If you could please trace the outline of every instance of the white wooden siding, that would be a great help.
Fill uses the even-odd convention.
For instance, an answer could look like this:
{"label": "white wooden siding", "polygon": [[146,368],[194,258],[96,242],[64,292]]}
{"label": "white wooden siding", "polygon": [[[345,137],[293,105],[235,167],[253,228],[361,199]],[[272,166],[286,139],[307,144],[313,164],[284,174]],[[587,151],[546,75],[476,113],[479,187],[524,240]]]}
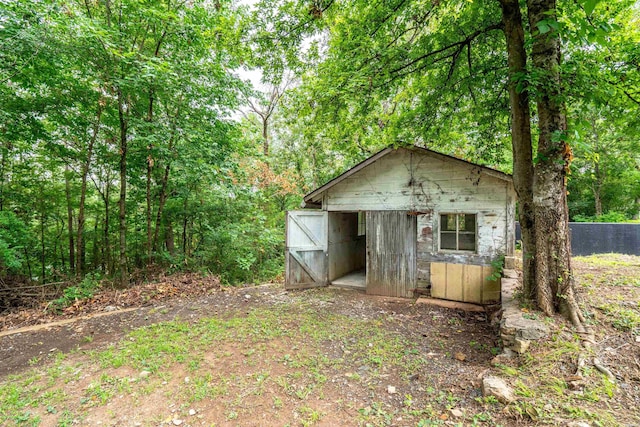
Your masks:
{"label": "white wooden siding", "polygon": [[[386,210],[403,210],[419,213],[418,224],[418,252],[438,252],[438,216],[440,212],[477,214],[478,234],[477,254],[486,257],[493,257],[498,254],[512,253],[514,197],[511,183],[483,173],[481,167],[457,162],[450,159],[433,157],[426,153],[402,150],[390,153],[328,189],[324,209],[331,211]],[[430,227],[434,236],[426,242],[421,241],[421,230]]]}

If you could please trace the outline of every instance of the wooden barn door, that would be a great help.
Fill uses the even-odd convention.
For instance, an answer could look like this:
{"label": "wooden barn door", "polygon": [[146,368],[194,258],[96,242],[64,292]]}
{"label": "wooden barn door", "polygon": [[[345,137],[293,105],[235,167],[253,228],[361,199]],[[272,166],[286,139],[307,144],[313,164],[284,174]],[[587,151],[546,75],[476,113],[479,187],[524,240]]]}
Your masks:
{"label": "wooden barn door", "polygon": [[322,286],[327,284],[328,215],[326,211],[310,211],[301,210],[287,212],[286,225],[285,289],[298,289]]}
{"label": "wooden barn door", "polygon": [[416,216],[409,216],[406,211],[368,211],[366,219],[367,229],[366,234],[367,248],[366,271],[366,288],[368,294],[399,297],[412,297],[416,281]]}

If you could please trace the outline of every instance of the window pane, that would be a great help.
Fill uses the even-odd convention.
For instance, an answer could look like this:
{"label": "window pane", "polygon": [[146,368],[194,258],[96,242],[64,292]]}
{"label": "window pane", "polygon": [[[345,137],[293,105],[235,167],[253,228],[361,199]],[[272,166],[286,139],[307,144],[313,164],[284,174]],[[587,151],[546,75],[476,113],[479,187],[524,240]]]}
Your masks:
{"label": "window pane", "polygon": [[441,232],[440,248],[443,249],[452,250],[456,250],[456,233],[454,232],[443,232],[442,234]]}
{"label": "window pane", "polygon": [[463,220],[464,226],[461,222],[460,226],[460,230],[468,231],[473,232],[475,233],[476,229],[476,215],[472,214],[465,214],[461,216],[465,217],[464,218],[464,222]]}
{"label": "window pane", "polygon": [[441,230],[444,231],[456,231],[456,215],[454,214],[444,214],[442,215],[441,216]]}
{"label": "window pane", "polygon": [[475,234],[468,234],[464,233],[466,234],[460,234],[458,240],[459,238],[459,250],[475,251],[476,247],[475,246]]}

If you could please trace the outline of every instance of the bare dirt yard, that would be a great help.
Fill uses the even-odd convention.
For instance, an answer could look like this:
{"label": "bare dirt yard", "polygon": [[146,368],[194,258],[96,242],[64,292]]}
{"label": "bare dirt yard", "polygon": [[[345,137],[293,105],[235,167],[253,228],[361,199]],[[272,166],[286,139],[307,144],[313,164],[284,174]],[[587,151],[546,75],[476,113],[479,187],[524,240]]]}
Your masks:
{"label": "bare dirt yard", "polygon": [[[611,256],[576,259],[578,286],[590,302],[587,310],[599,336],[595,354],[617,377],[611,381],[589,365],[578,367],[579,340],[561,319],[544,319],[553,330],[548,340],[534,344],[527,355],[494,359],[501,350],[497,330],[484,315],[417,304],[413,301],[368,296],[358,292],[331,288],[286,292],[279,283],[243,288],[221,287],[215,279],[189,275],[175,276],[122,293],[109,291],[55,316],[43,312],[43,307],[0,315],[0,425],[229,426],[322,426],[541,425],[640,425],[640,257]],[[513,387],[518,400],[506,406],[480,392],[481,377],[490,374],[502,377]]]}

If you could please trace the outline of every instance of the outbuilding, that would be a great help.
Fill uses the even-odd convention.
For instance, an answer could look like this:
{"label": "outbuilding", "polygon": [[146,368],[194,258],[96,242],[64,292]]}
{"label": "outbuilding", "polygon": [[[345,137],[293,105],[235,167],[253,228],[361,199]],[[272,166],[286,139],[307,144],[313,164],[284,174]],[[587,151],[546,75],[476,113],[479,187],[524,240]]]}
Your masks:
{"label": "outbuilding", "polygon": [[495,273],[497,263],[506,256],[513,256],[515,243],[515,194],[511,175],[417,146],[395,148],[387,147],[305,196],[303,209],[288,212],[286,222],[286,265],[285,288],[292,289],[331,285],[363,289],[369,294],[398,297],[412,297],[417,294],[428,294],[432,297],[481,304],[490,304],[500,301],[500,283]]}

